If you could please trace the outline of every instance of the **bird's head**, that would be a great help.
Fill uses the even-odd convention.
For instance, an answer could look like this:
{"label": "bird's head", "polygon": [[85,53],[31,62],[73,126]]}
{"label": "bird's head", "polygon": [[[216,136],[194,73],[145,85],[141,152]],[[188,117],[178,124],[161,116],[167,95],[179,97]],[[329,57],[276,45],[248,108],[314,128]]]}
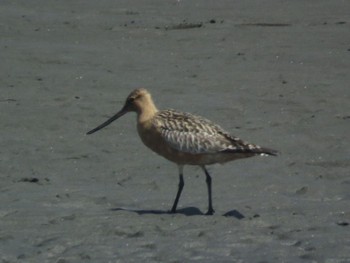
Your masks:
{"label": "bird's head", "polygon": [[144,112],[146,112],[149,110],[156,110],[155,106],[154,105],[150,94],[146,89],[142,88],[138,89],[136,89],[130,93],[126,100],[122,109],[109,119],[97,127],[89,131],[87,134],[91,134],[105,127],[122,116],[129,112],[135,112],[139,115]]}

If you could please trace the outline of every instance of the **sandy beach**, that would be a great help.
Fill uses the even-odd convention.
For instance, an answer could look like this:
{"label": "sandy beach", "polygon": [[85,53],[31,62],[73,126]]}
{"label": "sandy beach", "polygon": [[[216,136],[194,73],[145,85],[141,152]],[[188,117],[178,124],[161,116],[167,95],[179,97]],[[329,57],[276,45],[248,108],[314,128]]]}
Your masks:
{"label": "sandy beach", "polygon": [[[25,262],[53,262],[57,263],[86,262],[307,262],[350,263],[350,73],[350,1],[272,1],[223,1],[134,1],[81,1],[34,1],[4,0],[0,6],[0,119],[1,123],[0,154],[0,263]],[[160,109],[173,108],[207,117],[244,140],[278,150],[278,157],[256,157],[208,167],[213,179],[213,202],[216,213],[212,216],[204,216],[207,209],[207,192],[204,175],[200,168],[187,166],[184,171],[185,186],[176,214],[168,214],[176,193],[178,181],[177,167],[146,148],[137,135],[135,115],[130,113],[98,133],[87,137],[86,132],[100,124],[119,110],[128,94],[137,87],[147,87]]]}

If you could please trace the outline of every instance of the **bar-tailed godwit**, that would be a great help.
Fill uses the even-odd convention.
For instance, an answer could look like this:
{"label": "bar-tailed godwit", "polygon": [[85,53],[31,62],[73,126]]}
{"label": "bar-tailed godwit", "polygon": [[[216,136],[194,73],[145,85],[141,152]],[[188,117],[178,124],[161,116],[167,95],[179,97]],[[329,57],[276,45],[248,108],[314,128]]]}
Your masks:
{"label": "bar-tailed godwit", "polygon": [[176,197],[170,212],[175,213],[182,190],[184,186],[183,171],[184,165],[197,165],[201,167],[205,174],[208,191],[208,200],[209,202],[207,214],[211,216],[214,212],[212,203],[211,182],[211,177],[205,166],[217,163],[223,163],[237,159],[250,157],[258,155],[276,155],[277,151],[270,149],[261,147],[257,145],[248,143],[238,138],[231,135],[219,126],[208,120],[202,117],[180,112],[173,110],[157,110],[150,93],[144,88],[132,91],[121,110],[109,119],[86,134],[91,134],[103,128],[128,112],[137,112],[137,130],[144,144],[156,153],[177,164],[179,171],[179,182]]}

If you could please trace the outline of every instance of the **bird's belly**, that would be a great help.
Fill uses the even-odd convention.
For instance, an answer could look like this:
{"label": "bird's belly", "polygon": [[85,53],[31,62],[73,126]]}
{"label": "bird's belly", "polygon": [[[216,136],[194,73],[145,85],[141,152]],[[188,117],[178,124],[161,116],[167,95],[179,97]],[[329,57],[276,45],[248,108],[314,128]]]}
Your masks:
{"label": "bird's belly", "polygon": [[149,148],[153,151],[167,159],[173,162],[180,164],[182,164],[187,160],[195,158],[195,156],[181,152],[171,147],[164,139],[160,134],[154,131],[150,130],[144,131],[146,130],[140,130],[139,128],[139,135],[143,143]]}

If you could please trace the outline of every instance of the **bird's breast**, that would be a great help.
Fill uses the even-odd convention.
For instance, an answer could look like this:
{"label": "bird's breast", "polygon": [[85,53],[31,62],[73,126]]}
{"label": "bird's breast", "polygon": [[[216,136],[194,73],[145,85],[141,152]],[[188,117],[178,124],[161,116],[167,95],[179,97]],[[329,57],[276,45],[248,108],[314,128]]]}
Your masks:
{"label": "bird's breast", "polygon": [[143,143],[149,148],[155,152],[163,156],[166,151],[166,144],[157,128],[150,122],[146,123],[138,123],[137,127],[138,133]]}

